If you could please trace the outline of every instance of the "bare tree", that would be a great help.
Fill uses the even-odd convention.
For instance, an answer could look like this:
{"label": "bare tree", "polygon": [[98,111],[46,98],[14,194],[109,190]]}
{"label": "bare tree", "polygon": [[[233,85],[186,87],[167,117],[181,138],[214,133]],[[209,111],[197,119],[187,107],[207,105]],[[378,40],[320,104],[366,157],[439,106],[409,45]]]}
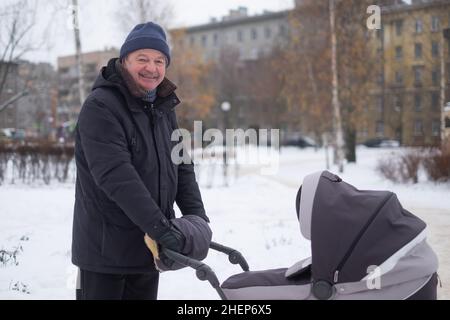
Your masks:
{"label": "bare tree", "polygon": [[214,92],[208,77],[211,73],[212,65],[202,60],[201,50],[195,47],[187,45],[182,41],[185,37],[185,30],[180,29],[176,31],[172,31],[171,35],[174,45],[172,52],[172,61],[174,61],[167,70],[167,75],[179,88],[177,91],[184,107],[177,110],[178,120],[181,127],[188,129],[193,129],[193,120],[206,118],[214,104]]}
{"label": "bare tree", "polygon": [[222,113],[219,108],[215,110],[222,114],[222,125],[229,121],[229,125],[237,127],[241,126],[240,119],[240,109],[243,104],[246,97],[243,93],[243,88],[241,84],[241,80],[244,73],[245,66],[244,62],[240,60],[240,55],[237,47],[230,45],[222,48],[219,54],[219,59],[214,68],[211,81],[213,83],[216,90],[216,99],[218,108],[224,101],[230,102],[232,108],[225,114]]}
{"label": "bare tree", "polygon": [[373,56],[373,49],[369,43],[369,31],[365,23],[366,19],[366,11],[371,2],[367,0],[341,0],[336,2],[337,49],[337,58],[339,78],[339,94],[344,140],[345,138],[345,156],[348,162],[356,162],[356,144],[358,129],[360,129],[365,114],[364,111],[370,100],[369,92],[376,67],[376,60]]}
{"label": "bare tree", "polygon": [[154,0],[124,0],[119,3],[116,15],[119,22],[120,29],[124,32],[129,32],[136,24],[151,21],[159,24],[166,28],[168,27],[173,17],[173,8],[166,1]]}
{"label": "bare tree", "polygon": [[[446,100],[445,98],[446,94],[446,81],[445,58],[445,41],[447,40],[449,44],[447,49],[450,51],[450,27],[442,31],[442,35],[440,43],[440,71],[441,75],[440,80],[440,101],[441,123],[441,145],[445,140],[445,133],[446,129],[445,120],[445,113],[441,110],[445,106]],[[450,79],[450,75],[446,76]],[[450,55],[449,51],[448,55]]]}
{"label": "bare tree", "polygon": [[84,73],[83,66],[82,51],[80,33],[80,24],[78,15],[79,11],[78,0],[72,0],[72,11],[73,25],[75,43],[76,53],[76,57],[78,76],[79,95],[80,101],[80,105],[83,104],[86,96],[85,92],[84,79]]}
{"label": "bare tree", "polygon": [[332,118],[331,99],[331,83],[330,60],[331,62],[328,4],[326,0],[319,1],[306,1],[292,12],[289,17],[290,31],[290,40],[282,58],[277,60],[278,68],[284,79],[281,80],[283,88],[282,94],[287,101],[287,109],[284,113],[283,122],[290,124],[291,128],[296,130],[301,129],[302,134],[313,135],[319,142],[323,133],[331,131]]}
{"label": "bare tree", "polygon": [[339,97],[338,69],[337,66],[337,51],[336,28],[336,13],[335,0],[329,0],[330,24],[331,35],[332,57],[332,99],[334,119],[333,120],[333,125],[336,136],[336,149],[337,163],[339,168],[339,172],[342,173],[344,169],[343,165],[344,151],[344,144],[342,126],[341,115],[341,111]]}
{"label": "bare tree", "polygon": [[[45,41],[45,37],[41,37],[41,41],[37,41],[31,37],[37,22],[36,18],[36,14],[38,6],[38,1],[30,1],[23,0],[14,2],[8,1],[3,2],[0,6],[0,97],[0,101],[7,100],[0,104],[0,112],[4,111],[6,108],[28,94],[27,82],[25,80],[25,86],[17,90],[12,96],[7,97],[5,93],[7,82],[12,75],[11,73],[24,54],[28,53],[41,47]],[[6,93],[10,96],[11,92]]]}

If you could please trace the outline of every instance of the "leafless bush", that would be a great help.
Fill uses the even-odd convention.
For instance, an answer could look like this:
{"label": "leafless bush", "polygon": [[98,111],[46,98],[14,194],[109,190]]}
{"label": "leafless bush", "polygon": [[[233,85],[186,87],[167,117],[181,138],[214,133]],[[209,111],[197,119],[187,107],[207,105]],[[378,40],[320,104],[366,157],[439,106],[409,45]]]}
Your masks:
{"label": "leafless bush", "polygon": [[406,182],[418,183],[418,175],[420,167],[422,160],[422,155],[420,151],[415,150],[411,150],[401,154],[394,154],[389,157],[381,159],[378,162],[376,169],[382,176],[391,181],[397,183],[408,183]]}
{"label": "leafless bush", "polygon": [[398,160],[399,159],[392,157],[388,158],[383,158],[379,160],[376,169],[382,176],[391,181],[396,183],[400,182],[400,179],[398,174],[399,168],[398,170],[399,165]]}
{"label": "leafless bush", "polygon": [[11,149],[5,144],[7,143],[1,143],[0,141],[0,184],[4,181],[6,173],[7,167],[7,165],[10,159],[12,154]]}
{"label": "leafless bush", "polygon": [[414,183],[418,183],[418,174],[420,166],[422,159],[422,154],[417,151],[409,151],[401,156],[399,173],[401,177],[401,181],[406,182],[410,181]]}
{"label": "leafless bush", "polygon": [[428,176],[430,180],[435,181],[450,181],[450,139],[443,143],[441,148],[432,150],[424,159],[423,164]]}
{"label": "leafless bush", "polygon": [[0,267],[5,267],[11,265],[15,266],[19,265],[19,261],[18,263],[17,257],[23,250],[22,246],[19,246],[10,251],[2,249],[0,251]]}
{"label": "leafless bush", "polygon": [[[11,183],[15,183],[16,180],[26,183],[33,183],[37,181],[42,181],[47,185],[54,179],[60,182],[65,182],[69,176],[69,169],[74,156],[74,145],[64,145],[52,143],[45,141],[33,141],[28,143],[0,144],[0,184],[4,182],[9,174]],[[10,165],[10,170],[7,169]]]}
{"label": "leafless bush", "polygon": [[422,167],[430,180],[437,182],[445,182],[450,181],[450,140],[443,143],[441,148],[434,148],[408,151],[402,154],[393,155],[387,158],[379,159],[377,167],[377,171],[385,178],[396,183],[405,183],[407,182],[418,183],[418,173]]}

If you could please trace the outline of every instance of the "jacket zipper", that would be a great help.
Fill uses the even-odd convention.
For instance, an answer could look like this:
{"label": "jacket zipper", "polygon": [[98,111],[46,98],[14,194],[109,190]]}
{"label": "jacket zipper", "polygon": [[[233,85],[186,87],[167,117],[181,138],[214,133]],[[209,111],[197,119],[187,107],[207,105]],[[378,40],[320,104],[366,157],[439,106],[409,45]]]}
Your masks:
{"label": "jacket zipper", "polygon": [[342,269],[345,264],[359,241],[378,214],[379,212],[385,205],[390,199],[393,195],[393,193],[391,193],[383,199],[382,203],[378,206],[365,225],[361,230],[357,236],[352,243],[349,249],[346,253],[341,261],[338,265],[334,273],[333,280],[334,283],[337,283],[339,279],[339,273]]}
{"label": "jacket zipper", "polygon": [[[152,138],[156,152],[156,156],[158,164],[158,185],[160,189],[161,183],[161,177],[160,179],[161,171],[161,165],[159,157],[159,152],[157,143],[155,135],[156,135],[156,125],[157,121],[155,120],[157,109],[156,111],[153,103],[151,103],[150,106],[150,113],[151,117],[150,117],[152,133]],[[159,190],[159,205],[161,205],[161,190]]]}
{"label": "jacket zipper", "polygon": [[131,140],[132,149],[133,148],[137,151],[135,152],[139,152],[139,148],[137,142],[137,131],[135,125],[133,125],[134,129],[133,127],[133,132]]}

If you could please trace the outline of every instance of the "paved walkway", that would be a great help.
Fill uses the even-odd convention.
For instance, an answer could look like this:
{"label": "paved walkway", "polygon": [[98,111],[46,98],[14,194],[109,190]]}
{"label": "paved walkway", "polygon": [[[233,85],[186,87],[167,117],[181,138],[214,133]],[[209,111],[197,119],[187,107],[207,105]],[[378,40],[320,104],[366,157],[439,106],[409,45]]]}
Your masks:
{"label": "paved walkway", "polygon": [[[418,216],[426,222],[428,226],[428,242],[435,251],[439,259],[439,265],[440,267],[438,273],[441,281],[442,287],[438,286],[438,299],[442,299],[449,300],[450,298],[450,218],[450,208],[446,210],[423,208],[411,208],[411,212]],[[406,204],[405,207],[409,207]]]}

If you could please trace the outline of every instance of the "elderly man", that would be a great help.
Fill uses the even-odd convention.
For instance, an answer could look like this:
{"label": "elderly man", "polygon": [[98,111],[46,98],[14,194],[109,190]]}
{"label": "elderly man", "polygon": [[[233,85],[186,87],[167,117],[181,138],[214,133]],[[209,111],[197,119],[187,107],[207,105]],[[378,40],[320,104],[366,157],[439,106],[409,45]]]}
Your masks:
{"label": "elderly man", "polygon": [[157,299],[159,274],[154,265],[152,255],[144,243],[145,233],[161,246],[180,252],[186,240],[184,236],[171,222],[175,215],[173,205],[175,200],[183,215],[196,215],[208,222],[192,165],[183,163],[178,166],[171,161],[171,150],[175,143],[171,141],[171,133],[178,128],[174,109],[180,102],[175,93],[176,86],[164,76],[171,61],[170,51],[164,31],[159,25],[150,22],[135,26],[120,49],[120,57],[112,60],[103,68],[82,108],[77,122],[75,151],[77,174],[73,228],[72,261],[80,270],[77,289],[77,299]]}

